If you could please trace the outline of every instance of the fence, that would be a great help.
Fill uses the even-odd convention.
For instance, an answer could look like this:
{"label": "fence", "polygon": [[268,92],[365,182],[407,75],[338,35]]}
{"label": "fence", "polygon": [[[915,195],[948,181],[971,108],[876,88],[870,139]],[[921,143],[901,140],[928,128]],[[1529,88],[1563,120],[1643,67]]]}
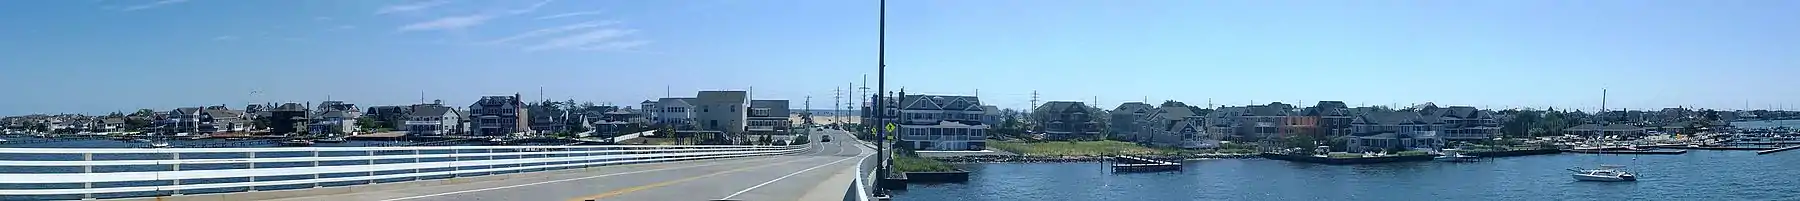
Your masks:
{"label": "fence", "polygon": [[0,148],[0,200],[28,199],[32,200],[53,199],[113,198],[294,189],[396,182],[627,164],[798,153],[803,146],[650,146],[608,145],[604,146],[453,146],[431,147],[304,147],[282,148],[187,148],[153,149],[110,148],[102,149],[64,148]]}

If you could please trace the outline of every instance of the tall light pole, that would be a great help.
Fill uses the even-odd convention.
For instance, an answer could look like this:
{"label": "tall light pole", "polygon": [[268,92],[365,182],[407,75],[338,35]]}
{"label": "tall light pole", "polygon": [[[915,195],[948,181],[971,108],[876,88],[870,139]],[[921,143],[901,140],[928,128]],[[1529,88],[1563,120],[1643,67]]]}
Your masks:
{"label": "tall light pole", "polygon": [[[874,107],[871,111],[875,112],[879,115],[875,119],[876,123],[871,126],[877,132],[877,154],[878,158],[877,177],[877,181],[887,178],[889,166],[887,157],[886,149],[889,145],[884,142],[887,137],[885,117],[888,115],[885,109],[886,96],[881,95],[885,92],[885,0],[878,0],[878,22],[878,76],[877,97],[871,102],[875,102]],[[885,195],[882,190],[881,182],[875,182],[876,192],[877,195]]]}

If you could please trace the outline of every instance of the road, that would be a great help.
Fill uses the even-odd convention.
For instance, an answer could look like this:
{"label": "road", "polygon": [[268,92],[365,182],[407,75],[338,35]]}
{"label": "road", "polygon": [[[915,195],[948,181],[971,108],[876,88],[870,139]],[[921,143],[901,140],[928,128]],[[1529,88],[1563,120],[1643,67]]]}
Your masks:
{"label": "road", "polygon": [[865,161],[874,151],[860,144],[845,131],[827,131],[815,133],[832,135],[833,142],[813,142],[807,151],[793,155],[771,156],[602,167],[586,172],[549,175],[539,178],[517,178],[495,181],[333,195],[280,199],[286,201],[330,201],[363,200],[398,201],[541,200],[842,200],[857,174],[858,161]]}

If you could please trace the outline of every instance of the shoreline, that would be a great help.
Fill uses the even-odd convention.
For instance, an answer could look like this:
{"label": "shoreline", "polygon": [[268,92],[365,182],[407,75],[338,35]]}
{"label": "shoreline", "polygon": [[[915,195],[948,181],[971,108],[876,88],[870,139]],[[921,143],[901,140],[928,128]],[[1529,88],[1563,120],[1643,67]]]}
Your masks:
{"label": "shoreline", "polygon": [[[973,164],[996,163],[1081,163],[1104,162],[1111,161],[1112,156],[1035,156],[1013,155],[983,155],[979,156],[930,157],[930,159],[952,164]],[[1136,156],[1146,159],[1168,161],[1189,161],[1223,159],[1245,159],[1260,158],[1255,154],[1195,154],[1191,155],[1158,155]]]}

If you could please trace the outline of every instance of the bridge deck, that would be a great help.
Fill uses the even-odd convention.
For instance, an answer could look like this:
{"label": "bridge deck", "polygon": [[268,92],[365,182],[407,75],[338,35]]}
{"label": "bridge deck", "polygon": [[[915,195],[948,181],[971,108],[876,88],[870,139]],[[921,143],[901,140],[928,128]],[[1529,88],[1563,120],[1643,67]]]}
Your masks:
{"label": "bridge deck", "polygon": [[[426,184],[385,190],[355,190],[340,194],[267,200],[292,201],[315,201],[378,200],[382,201],[477,200],[658,200],[800,200],[841,199],[847,194],[846,185],[857,176],[856,164],[873,155],[873,150],[854,142],[835,141],[822,143],[814,142],[808,150],[796,155],[768,156],[599,167],[585,170],[508,174],[506,179],[465,183],[428,180]],[[205,195],[166,197],[162,200],[204,200]],[[839,139],[854,139],[843,131],[828,131],[824,134],[834,135]],[[147,200],[151,198],[123,200]]]}

